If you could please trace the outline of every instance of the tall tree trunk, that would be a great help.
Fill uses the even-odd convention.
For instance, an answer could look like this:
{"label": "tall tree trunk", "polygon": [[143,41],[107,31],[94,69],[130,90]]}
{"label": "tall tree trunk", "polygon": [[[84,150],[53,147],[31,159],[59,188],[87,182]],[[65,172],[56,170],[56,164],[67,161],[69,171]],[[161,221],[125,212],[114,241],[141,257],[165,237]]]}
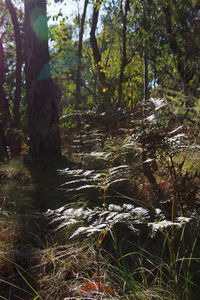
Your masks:
{"label": "tall tree trunk", "polygon": [[128,65],[127,56],[127,20],[128,12],[130,8],[130,5],[129,0],[126,0],[124,10],[123,12],[123,7],[122,0],[121,0],[121,4],[122,22],[122,56],[121,61],[119,78],[118,89],[118,106],[120,106],[122,101],[123,87],[124,77],[124,73],[127,63]]}
{"label": "tall tree trunk", "polygon": [[146,104],[146,100],[150,99],[149,98],[149,90],[148,83],[149,85],[148,74],[148,63],[147,52],[146,47],[143,52],[144,68],[144,98],[145,102],[144,106]]}
{"label": "tall tree trunk", "polygon": [[84,5],[83,14],[82,14],[80,27],[79,34],[78,52],[77,54],[78,58],[78,64],[76,74],[76,92],[75,90],[76,96],[76,109],[78,109],[80,108],[81,96],[81,78],[82,60],[82,55],[83,41],[84,27],[86,15],[87,9],[88,4],[89,0],[85,0]]}
{"label": "tall tree trunk", "polygon": [[17,17],[16,11],[11,1],[12,0],[6,0],[6,5],[9,11],[11,18],[14,30],[14,34],[16,49],[16,65],[15,78],[16,84],[14,98],[13,120],[13,124],[15,128],[20,128],[20,103],[21,99],[22,81],[22,61],[23,63],[22,54],[22,42],[20,28]]}
{"label": "tall tree trunk", "polygon": [[174,32],[172,21],[172,14],[171,10],[172,10],[171,6],[167,5],[162,5],[162,10],[164,15],[164,19],[167,37],[168,38],[169,46],[171,50],[176,57],[177,59],[177,69],[180,76],[185,94],[187,95],[189,91],[189,83],[192,78],[194,74],[193,72],[193,68],[187,66],[186,57],[184,51],[179,45],[177,38]]}
{"label": "tall tree trunk", "polygon": [[60,157],[61,153],[60,145],[59,124],[59,115],[58,111],[59,99],[60,97],[58,88],[51,78],[50,72],[49,61],[50,59],[48,47],[48,32],[46,10],[46,0],[33,0],[35,1],[25,0],[25,60],[26,84],[28,104],[28,124],[30,140],[30,154],[35,160]]}
{"label": "tall tree trunk", "polygon": [[11,124],[11,119],[9,109],[9,105],[5,95],[3,86],[4,84],[4,55],[3,42],[1,37],[0,40],[0,158],[8,157],[7,147],[8,145],[6,139],[6,133],[9,128],[10,128]]}
{"label": "tall tree trunk", "polygon": [[98,21],[100,5],[100,1],[98,0],[97,0],[94,5],[93,12],[91,28],[90,35],[90,39],[93,55],[94,60],[96,67],[100,84],[101,93],[102,99],[102,106],[103,110],[109,110],[111,107],[111,101],[108,84],[107,84],[106,80],[105,71],[102,64],[101,55],[98,45],[95,33],[96,31]]}

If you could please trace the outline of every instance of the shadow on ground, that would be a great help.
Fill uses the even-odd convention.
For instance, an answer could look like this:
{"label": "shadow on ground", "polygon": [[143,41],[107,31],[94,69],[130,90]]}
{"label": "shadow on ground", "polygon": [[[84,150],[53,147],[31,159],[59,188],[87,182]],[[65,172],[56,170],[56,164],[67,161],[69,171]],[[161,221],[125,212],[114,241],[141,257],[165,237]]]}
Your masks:
{"label": "shadow on ground", "polygon": [[[39,252],[45,248],[45,242],[47,238],[47,222],[42,212],[49,208],[53,209],[66,203],[66,193],[59,186],[63,183],[64,177],[58,175],[58,169],[71,168],[75,166],[66,158],[64,157],[58,161],[52,161],[32,163],[26,161],[23,165],[23,170],[16,170],[13,173],[9,171],[9,163],[7,169],[5,168],[7,173],[1,176],[2,203],[6,198],[7,202],[4,206],[5,211],[11,216],[13,225],[12,245],[7,246],[4,252],[0,250],[0,299],[11,300],[20,299],[25,300],[42,299],[37,293],[37,283],[35,279],[35,274],[39,260]],[[2,271],[1,268],[1,261],[2,263]]]}

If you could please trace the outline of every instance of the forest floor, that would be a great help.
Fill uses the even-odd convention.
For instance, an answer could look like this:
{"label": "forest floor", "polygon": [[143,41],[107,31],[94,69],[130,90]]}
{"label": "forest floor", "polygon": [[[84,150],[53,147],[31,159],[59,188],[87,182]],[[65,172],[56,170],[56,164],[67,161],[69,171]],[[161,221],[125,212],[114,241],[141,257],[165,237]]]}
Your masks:
{"label": "forest floor", "polygon": [[[61,298],[53,296],[49,298],[49,292],[45,293],[45,288],[42,288],[42,294],[44,298],[38,294],[37,290],[39,285],[37,281],[43,271],[43,267],[46,268],[48,264],[52,263],[51,258],[48,259],[48,255],[51,256],[51,252],[58,248],[57,241],[53,241],[53,233],[51,236],[48,226],[49,222],[45,216],[44,211],[63,205],[64,191],[60,191],[59,188],[62,180],[57,171],[58,166],[66,167],[65,159],[60,162],[38,164],[33,166],[28,163],[24,163],[23,159],[17,159],[1,165],[1,200],[0,223],[1,230],[0,235],[0,299],[24,299],[63,299],[64,294],[61,294]],[[68,168],[71,164],[67,163]],[[50,269],[54,266],[48,266]],[[48,272],[44,275],[48,276]],[[60,291],[62,287],[58,287]]]}
{"label": "forest floor", "polygon": [[[150,150],[145,160],[150,160],[151,166],[145,169],[142,163],[141,143],[148,143],[152,136],[152,131],[146,135],[147,141],[141,141],[137,131],[133,132],[133,123],[123,118],[112,123],[104,117],[98,120],[99,129],[94,129],[92,116],[87,117],[82,129],[63,129],[62,136],[64,157],[58,161],[32,164],[25,158],[14,160],[1,164],[0,175],[1,204],[0,215],[0,299],[13,300],[32,300],[41,299],[45,300],[106,299],[136,299],[149,300],[153,299],[188,300],[199,299],[200,291],[196,283],[199,279],[199,264],[198,251],[200,244],[196,215],[199,205],[199,152],[192,150],[192,154],[180,151],[172,160],[168,148],[165,153],[168,159],[161,157],[156,170]],[[175,205],[177,216],[184,219],[175,219],[172,214],[172,199],[180,200],[180,192],[183,200],[182,206],[187,213],[178,215],[177,201]],[[162,203],[158,203],[155,192],[152,187],[152,178],[148,178],[149,171],[155,177],[162,194]],[[149,224],[156,225],[159,232],[152,236]],[[196,224],[185,226],[192,214]],[[162,138],[162,131],[153,131],[154,137]],[[181,228],[177,233],[174,225]],[[170,272],[174,266],[177,273]],[[175,249],[180,241],[182,246]],[[134,128],[138,126],[134,119]],[[179,183],[184,189],[178,189]]]}

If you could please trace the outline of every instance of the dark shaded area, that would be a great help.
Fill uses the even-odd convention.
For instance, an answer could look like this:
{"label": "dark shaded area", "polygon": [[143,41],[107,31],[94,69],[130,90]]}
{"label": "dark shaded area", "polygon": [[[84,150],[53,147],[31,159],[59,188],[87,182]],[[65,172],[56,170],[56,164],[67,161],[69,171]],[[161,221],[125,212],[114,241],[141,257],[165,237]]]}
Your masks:
{"label": "dark shaded area", "polygon": [[[45,241],[43,245],[42,242],[47,240],[47,226],[48,220],[46,220],[42,212],[49,208],[55,208],[65,204],[66,202],[65,192],[58,188],[63,182],[63,177],[58,175],[58,169],[63,169],[67,167],[74,167],[74,164],[70,162],[67,158],[63,157],[59,160],[55,161],[42,161],[34,163],[27,158],[25,160],[25,164],[31,174],[29,179],[33,185],[32,191],[22,191],[23,187],[23,179],[20,179],[21,173],[18,174],[16,180],[20,181],[19,186],[20,192],[17,188],[9,193],[16,194],[16,200],[14,204],[14,209],[16,214],[18,226],[14,242],[8,254],[8,266],[8,273],[5,269],[5,274],[1,274],[0,289],[0,296],[9,299],[15,300],[20,299],[27,300],[31,300],[36,296],[34,289],[37,291],[37,282],[35,275],[37,275],[37,269],[34,268],[39,264],[39,252],[45,249]],[[19,196],[25,199],[18,199],[17,193],[21,193]],[[24,186],[29,183],[24,182]]]}
{"label": "dark shaded area", "polygon": [[59,176],[58,171],[67,168],[75,168],[76,164],[72,162],[66,157],[62,156],[60,159],[52,160],[30,161],[27,160],[26,163],[30,171],[33,182],[35,186],[34,195],[34,206],[41,211],[44,211],[49,208],[53,209],[62,206],[66,201],[67,196],[65,192],[60,188],[66,179],[61,176]]}

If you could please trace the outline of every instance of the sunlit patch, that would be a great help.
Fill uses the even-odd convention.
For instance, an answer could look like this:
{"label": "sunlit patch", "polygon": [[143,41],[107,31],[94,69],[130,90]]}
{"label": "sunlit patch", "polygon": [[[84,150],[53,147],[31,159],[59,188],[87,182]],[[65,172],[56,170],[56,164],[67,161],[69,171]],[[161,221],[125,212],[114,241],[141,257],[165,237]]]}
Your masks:
{"label": "sunlit patch", "polygon": [[114,291],[107,287],[103,284],[99,283],[94,283],[90,282],[92,283],[87,283],[82,286],[81,287],[79,291],[80,294],[90,294],[95,292],[111,294],[114,294]]}
{"label": "sunlit patch", "polygon": [[105,93],[108,91],[108,88],[102,88],[102,92]]}
{"label": "sunlit patch", "polygon": [[47,19],[45,9],[39,8],[41,7],[37,7],[33,9],[30,14],[30,20],[31,26],[37,37],[42,40],[48,40],[48,34],[47,23]]}

